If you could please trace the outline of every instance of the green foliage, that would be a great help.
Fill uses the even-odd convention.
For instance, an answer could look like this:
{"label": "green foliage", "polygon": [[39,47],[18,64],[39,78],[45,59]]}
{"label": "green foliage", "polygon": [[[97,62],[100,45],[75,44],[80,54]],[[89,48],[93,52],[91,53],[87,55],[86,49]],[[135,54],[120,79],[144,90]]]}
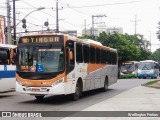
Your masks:
{"label": "green foliage", "polygon": [[158,82],[157,80],[153,81],[150,81],[144,84],[147,85],[152,85]]}
{"label": "green foliage", "polygon": [[160,64],[160,48],[156,50],[152,55],[152,59],[159,62]]}
{"label": "green foliage", "polygon": [[104,32],[102,33],[101,33],[97,39],[100,42],[104,45],[110,47],[114,48],[118,50],[118,53],[119,63],[126,61],[133,60],[138,60],[140,57],[140,49],[136,44],[138,43],[133,43],[136,41],[133,41],[134,38],[139,39],[135,37],[137,36],[130,36],[127,34],[123,35],[115,33],[110,35],[108,35]]}
{"label": "green foliage", "polygon": [[78,37],[78,38],[83,39],[91,39],[93,37],[86,35],[82,36]]}
{"label": "green foliage", "polygon": [[[103,32],[95,39],[100,42],[105,46],[117,49],[118,53],[118,58],[119,64],[120,64],[125,61],[138,61],[142,60],[151,59],[151,55],[152,53],[145,49],[146,47],[144,43],[143,38],[141,35],[136,35],[120,34],[116,33],[112,34],[107,34],[104,32]],[[85,38],[88,36],[83,36],[80,38]]]}

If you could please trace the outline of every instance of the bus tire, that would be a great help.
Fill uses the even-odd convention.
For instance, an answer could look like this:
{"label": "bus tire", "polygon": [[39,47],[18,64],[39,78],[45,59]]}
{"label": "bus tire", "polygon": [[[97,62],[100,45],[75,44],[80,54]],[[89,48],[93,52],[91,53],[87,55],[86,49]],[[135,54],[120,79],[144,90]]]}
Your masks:
{"label": "bus tire", "polygon": [[106,77],[104,83],[104,87],[103,85],[102,91],[105,92],[108,90],[108,77]]}
{"label": "bus tire", "polygon": [[72,100],[76,101],[77,100],[79,99],[82,94],[82,84],[81,86],[80,81],[77,81],[75,91],[75,93],[71,94]]}
{"label": "bus tire", "polygon": [[40,96],[35,96],[36,100],[40,101],[43,100],[44,96],[44,95]]}

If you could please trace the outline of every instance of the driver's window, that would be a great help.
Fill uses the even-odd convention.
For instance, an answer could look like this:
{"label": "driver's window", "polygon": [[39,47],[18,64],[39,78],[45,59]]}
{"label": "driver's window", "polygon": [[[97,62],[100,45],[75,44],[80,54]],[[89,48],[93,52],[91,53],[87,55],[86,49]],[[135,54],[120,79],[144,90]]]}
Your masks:
{"label": "driver's window", "polygon": [[16,64],[16,52],[17,54],[16,48],[12,49],[11,48],[10,55],[10,61],[12,64]]}

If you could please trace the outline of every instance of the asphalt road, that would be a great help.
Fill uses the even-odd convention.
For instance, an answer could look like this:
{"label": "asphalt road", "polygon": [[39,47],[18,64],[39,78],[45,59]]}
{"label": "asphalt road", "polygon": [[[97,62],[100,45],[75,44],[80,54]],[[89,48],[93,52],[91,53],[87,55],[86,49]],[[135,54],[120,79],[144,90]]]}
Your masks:
{"label": "asphalt road", "polygon": [[14,92],[2,93],[0,95],[0,110],[3,111],[80,111],[97,103],[113,97],[114,96],[128,90],[132,88],[140,85],[151,80],[152,79],[119,79],[117,83],[109,87],[108,91],[106,92],[102,92],[99,90],[95,90],[88,92],[84,93],[83,97],[80,100],[76,101],[72,101],[69,96],[48,96],[42,101],[36,101],[36,99],[32,96],[26,94],[22,94]]}

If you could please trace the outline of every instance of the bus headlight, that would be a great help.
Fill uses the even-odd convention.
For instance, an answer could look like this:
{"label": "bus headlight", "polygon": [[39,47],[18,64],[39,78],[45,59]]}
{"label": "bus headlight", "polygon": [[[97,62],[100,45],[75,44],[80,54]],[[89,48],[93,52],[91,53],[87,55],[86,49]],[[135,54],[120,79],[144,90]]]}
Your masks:
{"label": "bus headlight", "polygon": [[135,74],[135,72],[132,72],[132,74]]}
{"label": "bus headlight", "polygon": [[124,75],[124,73],[120,73],[120,75]]}
{"label": "bus headlight", "polygon": [[22,85],[20,81],[16,78],[16,82],[20,85]]}
{"label": "bus headlight", "polygon": [[55,86],[63,82],[63,78],[61,79],[56,81],[51,85],[54,86]]}

